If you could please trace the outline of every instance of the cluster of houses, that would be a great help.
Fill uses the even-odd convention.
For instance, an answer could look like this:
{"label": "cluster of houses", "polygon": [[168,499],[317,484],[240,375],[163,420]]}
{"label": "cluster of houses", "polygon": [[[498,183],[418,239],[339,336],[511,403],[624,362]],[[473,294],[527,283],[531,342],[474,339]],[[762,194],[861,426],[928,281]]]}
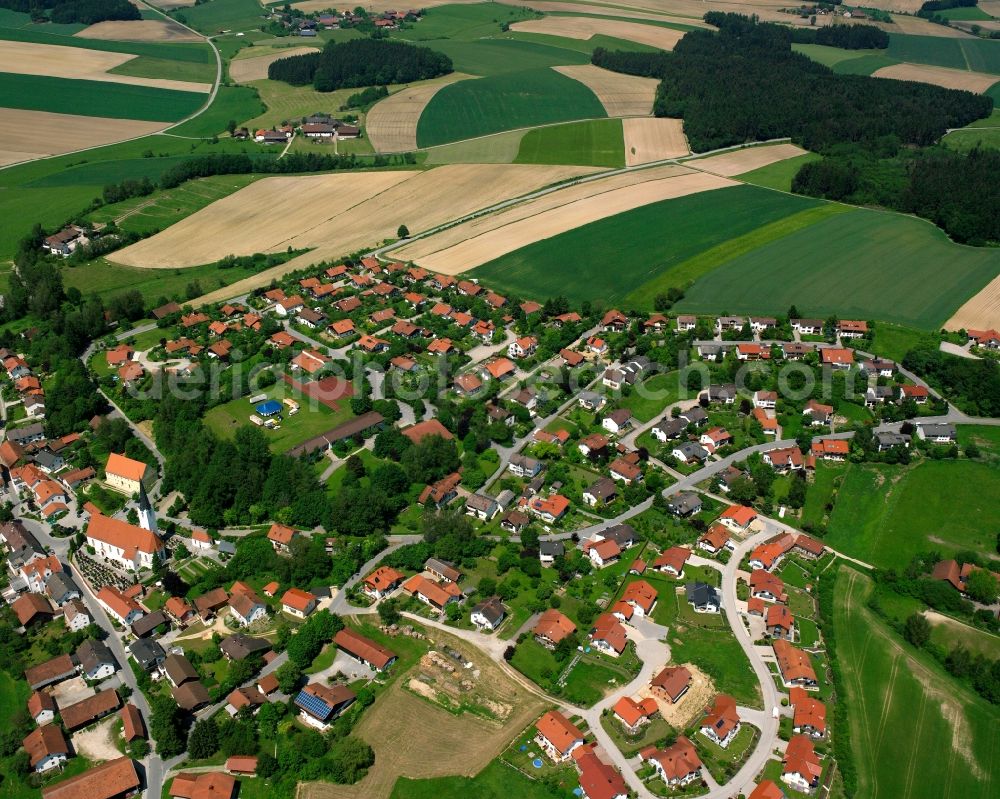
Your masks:
{"label": "cluster of houses", "polygon": [[[252,136],[255,142],[265,144],[287,144],[298,133],[310,140],[322,142],[356,139],[361,136],[361,129],[357,126],[332,117],[327,114],[315,114],[305,118],[298,126],[287,124],[275,129],[257,129]],[[240,139],[249,138],[249,131],[244,127],[233,133],[235,138]]]}
{"label": "cluster of houses", "polygon": [[315,38],[320,30],[336,30],[354,28],[370,23],[378,30],[397,30],[401,24],[417,22],[422,18],[423,11],[419,9],[410,9],[405,11],[389,10],[375,14],[357,14],[358,7],[351,11],[327,10],[312,14],[292,13],[287,9],[274,8],[265,16],[269,19],[295,35],[307,38]]}
{"label": "cluster of houses", "polygon": [[[25,410],[25,418],[29,420],[44,418],[45,414],[45,392],[40,379],[34,372],[23,356],[6,348],[0,348],[0,360],[9,379]],[[11,440],[11,434],[17,427],[7,432],[7,439]]]}

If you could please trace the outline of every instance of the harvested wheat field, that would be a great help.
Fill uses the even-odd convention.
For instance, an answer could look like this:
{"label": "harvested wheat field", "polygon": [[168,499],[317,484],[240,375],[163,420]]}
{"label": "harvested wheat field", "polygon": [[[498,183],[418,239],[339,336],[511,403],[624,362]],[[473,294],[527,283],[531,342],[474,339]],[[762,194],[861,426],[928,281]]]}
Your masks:
{"label": "harvested wheat field", "polygon": [[599,34],[639,43],[665,50],[671,50],[685,33],[674,29],[621,20],[560,16],[517,22],[510,26],[511,30],[585,40]]}
{"label": "harvested wheat field", "polygon": [[483,164],[498,163],[512,163],[518,156],[521,141],[527,130],[515,130],[428,148],[425,164],[479,163]]}
{"label": "harvested wheat field", "polygon": [[392,251],[392,256],[407,261],[419,261],[500,228],[508,228],[514,224],[581,200],[649,182],[692,173],[690,168],[677,165],[666,165],[652,168],[586,180],[526,201],[495,213],[469,220],[408,244]]}
{"label": "harvested wheat field", "polygon": [[790,143],[746,148],[718,155],[686,162],[687,165],[699,170],[728,177],[739,175],[784,160],[805,154],[804,150]]}
{"label": "harvested wheat field", "polygon": [[211,84],[167,79],[138,77],[125,75],[109,74],[110,70],[136,58],[133,54],[94,50],[84,48],[4,40],[0,40],[0,59],[5,65],[4,70],[10,73],[118,83],[204,93],[211,92]]}
{"label": "harvested wheat field", "polygon": [[366,115],[366,131],[369,139],[376,152],[405,152],[417,149],[417,123],[424,109],[436,93],[445,86],[454,82],[473,77],[460,73],[453,73],[445,76],[410,86],[395,93],[374,105]]}
{"label": "harvested wheat field", "polygon": [[878,27],[889,32],[918,35],[943,37],[948,38],[970,38],[969,34],[957,28],[936,24],[918,17],[896,14],[892,14],[893,24],[879,23]]}
{"label": "harvested wheat field", "polygon": [[945,323],[944,328],[949,330],[972,329],[983,330],[1000,329],[1000,274],[974,296],[961,306],[949,320]]}
{"label": "harvested wheat field", "polygon": [[39,111],[3,108],[0,113],[0,166],[112,143],[149,134],[164,129],[169,123],[70,115]]}
{"label": "harvested wheat field", "polygon": [[584,84],[593,92],[604,107],[609,117],[642,116],[651,114],[658,80],[622,74],[589,65],[558,66],[552,68],[562,74]]}
{"label": "harvested wheat field", "polygon": [[202,42],[205,38],[172,21],[156,20],[132,20],[130,21],[107,21],[94,24],[75,34],[76,37],[107,40],[140,41]]}
{"label": "harvested wheat field", "polygon": [[[304,0],[300,2],[294,2],[290,4],[296,9],[308,14],[316,11],[323,11],[340,7],[329,0]],[[400,9],[401,5],[390,0],[378,0],[374,2],[365,3],[363,7],[371,14]],[[478,4],[483,0],[426,0],[412,7],[426,9],[444,5]]]}
{"label": "harvested wheat field", "polygon": [[590,4],[583,2],[560,2],[556,0],[509,0],[504,4],[530,8],[537,11],[549,12],[593,14],[612,14],[617,13],[630,19],[635,19],[666,22],[710,29],[712,27],[702,21],[703,9],[695,16],[677,16],[671,14],[637,10],[634,4],[627,6],[628,10],[623,10],[627,7],[618,3],[616,10],[612,10],[605,4],[598,3]]}
{"label": "harvested wheat field", "polygon": [[419,265],[443,274],[459,274],[529,245],[575,228],[656,202],[734,185],[729,179],[704,173],[692,172],[621,188],[577,200],[490,230],[446,249],[416,260]]}
{"label": "harvested wheat field", "polygon": [[629,118],[623,120],[623,129],[626,165],[633,166],[669,158],[673,158],[686,155],[690,152],[683,130],[683,120],[662,118]]}
{"label": "harvested wheat field", "polygon": [[414,232],[431,228],[501,201],[577,175],[593,172],[594,168],[526,165],[452,165],[425,171],[395,171],[266,178],[212,204],[162,232],[111,255],[116,263],[145,268],[172,268],[211,263],[229,254],[244,255],[315,247],[315,251],[275,269],[288,272],[291,263],[332,258],[394,237],[399,224],[405,224]]}
{"label": "harvested wheat field", "polygon": [[926,83],[952,89],[962,89],[982,94],[1000,79],[995,75],[924,65],[902,63],[880,69],[873,73],[873,77]]}
{"label": "harvested wheat field", "polygon": [[319,52],[318,48],[310,47],[296,47],[285,49],[276,53],[254,57],[233,60],[229,66],[229,75],[235,83],[246,83],[256,80],[264,80],[268,78],[268,69],[271,63],[283,58],[315,52]]}

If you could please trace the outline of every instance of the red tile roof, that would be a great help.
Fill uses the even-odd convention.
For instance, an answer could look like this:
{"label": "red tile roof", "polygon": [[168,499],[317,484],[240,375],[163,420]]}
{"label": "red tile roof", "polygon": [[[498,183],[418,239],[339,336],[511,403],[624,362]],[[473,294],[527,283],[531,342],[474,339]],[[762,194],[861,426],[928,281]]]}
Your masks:
{"label": "red tile roof", "polygon": [[576,627],[568,617],[556,609],[551,608],[541,614],[533,630],[533,634],[547,639],[557,644],[576,631]]}
{"label": "red tile roof", "polygon": [[133,760],[123,757],[103,764],[74,777],[42,789],[42,799],[111,799],[137,789],[141,783]]}
{"label": "red tile roof", "polygon": [[537,731],[561,754],[565,754],[574,743],[584,739],[584,734],[563,715],[557,711],[549,711],[538,720],[535,725]]}

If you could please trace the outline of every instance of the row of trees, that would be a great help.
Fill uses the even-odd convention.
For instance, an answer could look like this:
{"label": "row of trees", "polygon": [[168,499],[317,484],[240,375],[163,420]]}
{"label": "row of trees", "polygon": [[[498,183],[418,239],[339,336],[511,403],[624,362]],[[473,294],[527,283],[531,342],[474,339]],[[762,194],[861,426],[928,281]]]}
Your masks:
{"label": "row of trees", "polygon": [[356,39],[345,42],[328,42],[322,52],[288,57],[276,61],[268,66],[268,79],[283,81],[293,85],[313,85],[317,91],[326,92],[346,88],[406,83],[436,77],[453,71],[451,59],[443,53],[397,41],[370,39]]}
{"label": "row of trees", "polygon": [[[870,49],[886,49],[889,44],[889,34],[880,28],[868,25],[857,25],[836,24],[815,28],[801,28],[789,29],[792,41],[796,43],[811,43],[851,50]],[[709,16],[717,16],[719,12],[710,12],[706,16],[706,22]]]}

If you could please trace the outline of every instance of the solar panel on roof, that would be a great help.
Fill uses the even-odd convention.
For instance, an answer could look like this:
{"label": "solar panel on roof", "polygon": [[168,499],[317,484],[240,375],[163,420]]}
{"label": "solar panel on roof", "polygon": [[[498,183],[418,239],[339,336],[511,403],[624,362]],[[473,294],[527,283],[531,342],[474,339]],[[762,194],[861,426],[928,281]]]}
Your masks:
{"label": "solar panel on roof", "polygon": [[322,720],[326,719],[332,712],[332,708],[322,700],[311,694],[301,691],[295,699],[295,704],[299,707]]}

